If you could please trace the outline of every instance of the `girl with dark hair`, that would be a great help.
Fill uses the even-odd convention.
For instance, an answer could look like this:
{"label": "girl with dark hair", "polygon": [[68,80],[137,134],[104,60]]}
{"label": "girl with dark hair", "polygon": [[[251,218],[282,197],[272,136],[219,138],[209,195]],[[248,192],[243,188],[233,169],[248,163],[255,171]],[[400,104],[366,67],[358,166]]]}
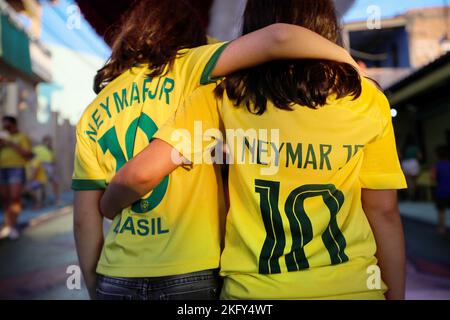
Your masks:
{"label": "girl with dark hair", "polygon": [[[214,168],[206,166],[196,181],[190,174],[181,169],[171,175],[165,175],[153,192],[116,216],[106,216],[115,219],[104,242],[102,230],[102,218],[98,209],[100,197],[116,171],[149,143],[160,126],[173,116],[181,102],[198,87],[211,81],[214,77],[221,76],[274,59],[311,58],[319,57],[354,62],[345,50],[305,28],[280,24],[267,27],[232,42],[206,46],[206,35],[195,10],[185,0],[144,0],[138,2],[123,18],[117,30],[110,60],[96,75],[94,89],[99,95],[86,110],[77,127],[77,143],[75,159],[75,169],[72,186],[75,191],[75,235],[80,264],[91,296],[104,299],[213,299],[218,291],[218,279],[215,271],[219,266],[221,234],[221,213],[223,209],[220,177],[216,176]],[[200,202],[191,202],[193,196],[202,198]]]}
{"label": "girl with dark hair", "polygon": [[[101,201],[101,211],[110,213],[118,211],[158,185],[163,177],[185,163],[193,164],[192,175],[200,175],[209,161],[199,161],[199,155],[207,155],[214,142],[220,142],[225,128],[228,149],[230,207],[227,218],[225,244],[221,259],[221,275],[225,278],[221,298],[231,299],[405,299],[405,254],[403,233],[395,189],[405,189],[406,183],[398,158],[389,103],[383,94],[371,81],[361,78],[351,65],[321,60],[272,62],[236,73],[222,81],[216,89],[212,86],[197,89],[176,116],[162,127],[147,148],[121,169],[111,182]],[[333,1],[329,0],[249,0],[244,17],[244,33],[248,33],[274,23],[291,23],[309,28],[332,41],[338,42],[339,32]],[[197,214],[203,211],[203,199],[193,192],[191,200],[197,207]],[[203,132],[203,144],[197,141]],[[199,120],[203,129],[199,133]],[[196,138],[192,143],[188,136]]]}

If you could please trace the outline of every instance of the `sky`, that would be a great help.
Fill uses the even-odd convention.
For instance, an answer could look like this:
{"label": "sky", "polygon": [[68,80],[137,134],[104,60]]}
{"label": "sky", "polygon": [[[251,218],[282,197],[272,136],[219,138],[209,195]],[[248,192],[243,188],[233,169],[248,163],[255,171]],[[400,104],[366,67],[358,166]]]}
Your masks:
{"label": "sky", "polygon": [[51,83],[43,83],[39,85],[39,105],[38,120],[43,123],[48,122],[50,115],[50,111],[57,111],[61,119],[68,119],[72,124],[76,124],[82,113],[95,97],[92,87],[94,75],[104,64],[110,54],[110,49],[101,38],[84,18],[73,0],[61,0],[55,5],[43,0],[42,32],[40,40],[50,51],[52,55],[52,72],[53,78]]}
{"label": "sky", "polygon": [[[347,13],[344,17],[345,22],[364,20],[368,17],[367,11],[370,6],[375,5],[380,7],[381,11],[382,18],[389,18],[401,14],[410,9],[429,7],[444,6],[446,1],[444,0],[357,0],[353,6]],[[448,5],[450,1],[447,1]]]}
{"label": "sky", "polygon": [[[59,45],[73,50],[79,52],[87,53],[92,55],[101,57],[105,59],[109,57],[110,49],[104,41],[84,18],[74,0],[59,0],[56,4],[52,4],[47,0],[41,1],[42,7],[42,26],[40,40],[43,44]],[[19,19],[26,28],[30,27],[31,21],[27,15],[19,15]]]}
{"label": "sky", "polygon": [[110,50],[101,37],[99,37],[90,25],[79,12],[73,0],[60,0],[57,5],[51,5],[47,2],[44,2],[43,19],[43,24],[41,40],[44,43],[58,44],[71,49],[105,58],[109,56]]}

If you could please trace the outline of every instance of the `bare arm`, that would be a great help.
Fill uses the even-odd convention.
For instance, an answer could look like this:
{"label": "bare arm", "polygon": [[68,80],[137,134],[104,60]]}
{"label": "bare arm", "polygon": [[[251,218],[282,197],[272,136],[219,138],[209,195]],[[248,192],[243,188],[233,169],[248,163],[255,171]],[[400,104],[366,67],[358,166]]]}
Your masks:
{"label": "bare arm", "polygon": [[146,194],[155,188],[162,180],[166,176],[180,166],[184,160],[174,148],[169,144],[159,139],[155,139],[139,154],[123,166],[112,180],[102,198],[100,203],[101,213],[106,217],[112,219],[122,210],[140,199]]}
{"label": "bare arm", "polygon": [[350,64],[359,70],[359,66],[345,49],[306,28],[300,26],[278,23],[243,36],[232,42],[229,45],[224,51],[219,59],[215,68],[212,73],[212,77],[224,76],[245,68],[253,67],[274,60],[305,59],[318,59],[333,60]]}
{"label": "bare arm", "polygon": [[75,191],[74,210],[74,234],[79,262],[91,299],[95,299],[96,279],[96,268],[101,252],[104,240],[103,233],[103,218],[99,211],[99,201],[104,191]]}
{"label": "bare arm", "polygon": [[362,192],[362,202],[364,210],[371,226],[377,243],[377,256],[381,270],[383,281],[388,285],[389,289],[386,295],[387,300],[401,300],[405,299],[405,277],[406,272],[405,251],[404,234],[398,206],[397,196],[397,192],[393,190],[381,191],[363,189]]}

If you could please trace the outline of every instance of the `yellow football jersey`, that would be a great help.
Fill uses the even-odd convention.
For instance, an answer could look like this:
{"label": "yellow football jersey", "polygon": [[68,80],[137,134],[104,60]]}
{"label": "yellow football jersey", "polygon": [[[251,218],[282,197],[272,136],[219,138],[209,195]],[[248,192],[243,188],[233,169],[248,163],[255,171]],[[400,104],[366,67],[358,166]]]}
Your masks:
{"label": "yellow football jersey", "polygon": [[32,150],[32,151],[36,158],[40,160],[43,163],[53,163],[55,160],[55,156],[54,151],[48,148],[47,146],[43,145],[36,145]]}
{"label": "yellow football jersey", "polygon": [[[27,159],[23,158],[16,150],[10,147],[4,147],[0,149],[0,168],[25,168],[27,163]],[[32,145],[30,140],[26,134],[20,132],[15,134],[11,134],[7,140],[20,146],[23,150],[31,151]]]}
{"label": "yellow football jersey", "polygon": [[[122,212],[113,222],[106,239],[97,270],[99,274],[116,277],[155,277],[181,274],[210,269],[219,268],[221,235],[220,217],[217,213],[221,211],[223,201],[220,178],[215,173],[215,168],[209,166],[205,168],[197,168],[189,172],[181,168],[163,180],[159,186],[143,200]],[[104,189],[119,169],[129,160],[145,148],[156,132],[176,110],[180,103],[199,86],[210,81],[210,74],[226,44],[220,43],[180,52],[171,69],[162,76],[155,78],[148,77],[149,70],[146,66],[133,68],[120,76],[106,87],[84,113],[77,127],[77,141],[72,189],[81,191]]]}
{"label": "yellow football jersey", "polygon": [[[407,186],[399,164],[389,104],[384,95],[369,81],[364,79],[362,83],[362,95],[354,101],[352,97],[337,100],[330,97],[327,105],[317,110],[295,106],[293,111],[280,110],[269,103],[267,112],[260,116],[252,114],[244,107],[236,108],[227,98],[217,101],[212,94],[213,85],[199,88],[177,112],[177,116],[162,127],[156,137],[167,141],[193,162],[202,163],[201,153],[215,145],[211,141],[225,140],[229,156],[229,179],[230,209],[227,217],[225,245],[221,262],[221,274],[225,277],[222,299],[383,299],[387,288],[381,280],[373,282],[371,277],[377,269],[376,244],[372,231],[362,207],[361,189],[401,189]],[[189,145],[180,142],[181,131],[196,139]]]}
{"label": "yellow football jersey", "polygon": [[42,185],[46,185],[48,182],[48,178],[45,170],[42,164],[42,161],[35,157],[35,158],[31,160],[27,163],[26,170],[27,180],[30,181],[36,181],[42,184]]}

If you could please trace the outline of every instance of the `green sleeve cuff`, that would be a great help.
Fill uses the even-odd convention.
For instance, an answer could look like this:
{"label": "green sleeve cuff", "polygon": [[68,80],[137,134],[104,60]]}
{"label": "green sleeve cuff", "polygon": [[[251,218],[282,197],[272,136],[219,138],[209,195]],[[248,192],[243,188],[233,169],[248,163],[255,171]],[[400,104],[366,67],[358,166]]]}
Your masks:
{"label": "green sleeve cuff", "polygon": [[209,61],[205,67],[205,68],[200,79],[200,84],[202,85],[206,85],[214,82],[218,80],[223,77],[211,78],[211,74],[216,66],[217,62],[222,54],[223,52],[230,43],[231,42],[226,42],[228,43],[225,43],[216,50]]}
{"label": "green sleeve cuff", "polygon": [[83,180],[73,179],[72,182],[71,188],[75,191],[84,191],[101,190],[106,189],[106,181],[104,180]]}

